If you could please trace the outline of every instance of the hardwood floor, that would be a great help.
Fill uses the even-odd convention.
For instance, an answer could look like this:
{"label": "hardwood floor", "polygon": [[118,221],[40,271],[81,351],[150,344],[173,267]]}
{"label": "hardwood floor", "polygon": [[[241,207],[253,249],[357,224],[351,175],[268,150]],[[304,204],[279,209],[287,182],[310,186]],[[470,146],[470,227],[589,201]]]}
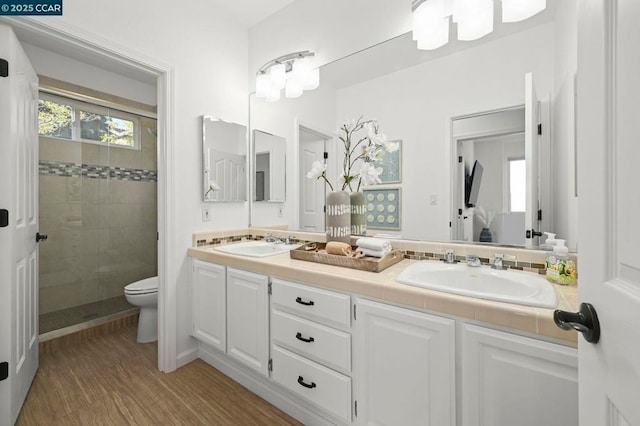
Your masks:
{"label": "hardwood floor", "polygon": [[172,373],[166,374],[157,370],[157,344],[136,344],[135,339],[136,327],[128,327],[111,334],[62,348],[58,351],[40,354],[40,367],[16,425],[198,425],[298,425],[297,421],[200,360],[196,360]]}

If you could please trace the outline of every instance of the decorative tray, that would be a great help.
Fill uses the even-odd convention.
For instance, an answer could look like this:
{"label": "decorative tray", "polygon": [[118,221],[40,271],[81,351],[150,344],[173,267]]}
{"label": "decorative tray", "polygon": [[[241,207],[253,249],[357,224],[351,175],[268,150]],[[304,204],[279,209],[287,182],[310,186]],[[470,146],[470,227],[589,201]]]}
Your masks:
{"label": "decorative tray", "polygon": [[[404,252],[400,250],[393,250],[382,258],[371,257],[367,256],[358,258],[331,254],[327,254],[325,250],[326,243],[310,243],[302,246],[289,252],[292,259],[308,261],[325,264],[372,272],[380,272],[404,259]],[[355,251],[357,247],[351,247]]]}

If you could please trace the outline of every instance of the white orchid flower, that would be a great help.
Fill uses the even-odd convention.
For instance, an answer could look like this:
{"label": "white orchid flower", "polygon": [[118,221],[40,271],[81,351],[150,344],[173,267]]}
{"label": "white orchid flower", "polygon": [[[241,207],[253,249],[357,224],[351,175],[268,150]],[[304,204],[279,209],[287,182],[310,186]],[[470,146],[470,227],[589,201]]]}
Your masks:
{"label": "white orchid flower", "polygon": [[399,143],[397,142],[393,142],[386,140],[382,143],[382,144],[385,150],[389,153],[390,153],[397,151],[399,148]]}
{"label": "white orchid flower", "polygon": [[364,148],[364,157],[370,161],[376,162],[381,161],[382,158],[384,154],[383,150],[374,145],[371,145]]}
{"label": "white orchid flower", "polygon": [[209,181],[209,189],[212,191],[217,191],[221,189],[221,187],[214,181]]}
{"label": "white orchid flower", "polygon": [[326,170],[326,165],[321,161],[317,160],[312,163],[312,169],[305,175],[309,179],[317,179],[321,177],[322,177]]}
{"label": "white orchid flower", "polygon": [[360,169],[359,174],[360,179],[362,183],[366,186],[374,185],[380,183],[381,183],[380,175],[382,174],[383,170],[381,167],[376,167],[371,163],[367,162],[363,162]]}

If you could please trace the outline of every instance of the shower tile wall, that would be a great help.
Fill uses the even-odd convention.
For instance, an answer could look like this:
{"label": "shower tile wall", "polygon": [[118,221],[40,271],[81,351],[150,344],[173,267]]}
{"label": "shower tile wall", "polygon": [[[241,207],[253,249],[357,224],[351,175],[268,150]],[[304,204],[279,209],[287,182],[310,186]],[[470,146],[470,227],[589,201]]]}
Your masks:
{"label": "shower tile wall", "polygon": [[146,128],[156,129],[155,120],[141,119],[140,124],[141,150],[107,147],[91,144],[40,137],[40,232],[48,234],[49,239],[40,245],[40,313],[44,314],[123,295],[123,287],[133,281],[157,275],[157,201],[156,164],[157,152],[156,139]]}

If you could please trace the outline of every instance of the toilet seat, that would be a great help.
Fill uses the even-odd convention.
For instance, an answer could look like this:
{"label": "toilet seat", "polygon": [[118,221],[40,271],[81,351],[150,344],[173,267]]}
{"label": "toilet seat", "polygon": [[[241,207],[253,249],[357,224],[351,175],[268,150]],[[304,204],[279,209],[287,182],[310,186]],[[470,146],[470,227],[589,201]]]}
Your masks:
{"label": "toilet seat", "polygon": [[140,295],[158,293],[158,286],[157,277],[153,277],[145,279],[126,285],[124,289],[125,294],[134,295]]}

